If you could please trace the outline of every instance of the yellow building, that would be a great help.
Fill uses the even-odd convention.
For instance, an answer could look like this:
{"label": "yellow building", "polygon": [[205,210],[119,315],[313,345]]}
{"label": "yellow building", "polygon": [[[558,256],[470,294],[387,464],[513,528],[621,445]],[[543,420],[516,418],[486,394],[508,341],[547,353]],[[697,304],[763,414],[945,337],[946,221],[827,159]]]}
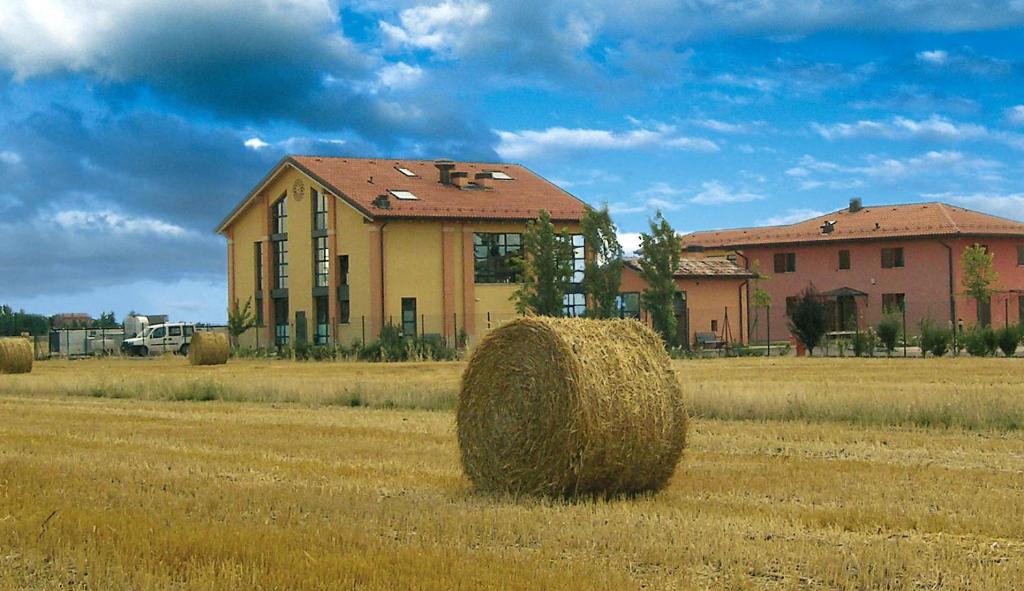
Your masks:
{"label": "yellow building", "polygon": [[[525,225],[546,208],[559,226],[578,233],[585,203],[520,165],[461,162],[292,156],[283,158],[216,229],[228,242],[228,303],[252,301],[260,327],[242,336],[240,343],[251,347],[300,342],[351,344],[375,339],[385,324],[395,325],[406,335],[436,335],[451,343],[463,334],[471,340],[515,314],[510,298],[519,278],[511,259],[518,254]],[[581,313],[586,305],[581,293],[567,295],[568,313]],[[577,266],[581,270],[584,256],[581,237],[575,235]]]}

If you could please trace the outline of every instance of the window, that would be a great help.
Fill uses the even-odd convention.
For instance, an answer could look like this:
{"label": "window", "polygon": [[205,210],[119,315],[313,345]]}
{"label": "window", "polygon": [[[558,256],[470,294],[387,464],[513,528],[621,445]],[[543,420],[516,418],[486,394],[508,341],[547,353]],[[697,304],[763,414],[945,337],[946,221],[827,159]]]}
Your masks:
{"label": "window", "polygon": [[349,255],[340,255],[338,258],[338,266],[337,270],[338,278],[338,283],[343,286],[348,285],[349,265]]}
{"label": "window", "polygon": [[289,309],[287,298],[275,298],[274,303],[275,345],[287,345],[289,340],[289,325],[288,321]]}
{"label": "window", "polygon": [[254,242],[254,263],[255,291],[258,293],[262,291],[263,287],[263,261],[262,242]]}
{"label": "window", "polygon": [[563,297],[563,316],[568,317],[577,317],[584,316],[586,312],[586,299],[584,293],[575,292],[577,293],[566,293]]}
{"label": "window", "polygon": [[504,172],[500,171],[489,171],[492,179],[499,180],[514,180],[511,176]]}
{"label": "window", "polygon": [[901,311],[904,309],[905,301],[905,293],[882,293],[882,307],[883,311]]}
{"label": "window", "polygon": [[285,193],[272,207],[272,234],[287,234],[287,198]]}
{"label": "window", "polygon": [[329,262],[330,258],[328,244],[328,239],[325,235],[314,239],[314,287],[327,287],[329,283]]}
{"label": "window", "polygon": [[712,319],[711,322],[710,327],[710,331],[716,333],[718,332],[718,320],[716,319]]}
{"label": "window", "polygon": [[687,301],[687,293],[684,291],[676,291],[673,296],[673,312],[675,316],[682,317],[686,315]]}
{"label": "window", "polygon": [[624,292],[618,296],[616,305],[619,312],[620,318],[629,318],[640,319],[640,296],[639,292]]}
{"label": "window", "polygon": [[395,169],[405,176],[408,177],[417,177],[416,173],[407,168],[399,166],[396,166]]}
{"label": "window", "polygon": [[418,197],[411,192],[403,190],[390,190],[389,192],[395,197],[400,200],[418,200]]}
{"label": "window", "polygon": [[314,297],[315,319],[316,324],[314,336],[314,344],[319,345],[324,345],[328,343],[329,333],[329,306],[328,297],[323,296]]}
{"label": "window", "polygon": [[1017,266],[1024,266],[1024,245],[1018,245],[1017,250]]}
{"label": "window", "polygon": [[174,337],[182,337],[182,326],[170,326],[168,328],[169,332],[169,336]]}
{"label": "window", "polygon": [[166,327],[161,326],[153,330],[150,336],[152,338],[164,338],[166,335]]}
{"label": "window", "polygon": [[584,236],[581,234],[572,234],[570,238],[573,248],[573,262],[572,266],[573,274],[570,282],[574,284],[582,284],[584,279],[585,261],[585,255]]}
{"label": "window", "polygon": [[881,264],[882,268],[904,268],[904,250],[901,246],[894,248],[881,248]]}
{"label": "window", "polygon": [[184,327],[184,333],[185,337],[192,337],[194,333],[194,326],[190,325],[188,325]]}
{"label": "window", "polygon": [[326,231],[328,224],[328,198],[326,193],[320,192],[311,188],[311,195],[314,206],[314,210],[313,231]]}
{"label": "window", "polygon": [[848,270],[851,268],[850,261],[850,250],[840,250],[838,253],[838,268],[841,270]]}
{"label": "window", "polygon": [[256,326],[260,327],[264,326],[264,322],[263,301],[262,297],[258,296],[254,300],[255,312],[255,318]]}
{"label": "window", "polygon": [[514,260],[521,252],[521,233],[475,233],[474,241],[475,282],[483,284],[490,283],[515,283],[520,281],[519,269]]}
{"label": "window", "polygon": [[350,300],[339,300],[339,322],[343,324],[350,324]]}
{"label": "window", "polygon": [[774,266],[774,272],[778,274],[783,273],[791,273],[796,271],[796,253],[776,253],[773,260]]}
{"label": "window", "polygon": [[288,286],[288,244],[287,240],[278,240],[273,242],[274,267],[275,271],[274,276],[274,285],[276,289],[286,289]]}
{"label": "window", "polygon": [[416,298],[401,298],[402,330],[403,336],[409,337],[413,337],[417,335]]}
{"label": "window", "polygon": [[791,317],[795,311],[798,304],[799,298],[798,296],[790,296],[785,298],[785,303],[786,315]]}

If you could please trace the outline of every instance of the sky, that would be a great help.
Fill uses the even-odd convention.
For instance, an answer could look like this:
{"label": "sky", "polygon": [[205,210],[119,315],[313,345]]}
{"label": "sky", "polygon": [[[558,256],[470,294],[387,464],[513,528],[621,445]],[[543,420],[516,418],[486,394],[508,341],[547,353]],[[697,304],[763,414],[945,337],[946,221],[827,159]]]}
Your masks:
{"label": "sky", "polygon": [[842,208],[855,196],[870,205],[938,200],[1021,220],[1024,212],[1024,0],[997,1],[651,0],[618,1],[454,0],[415,2],[372,0],[0,0],[0,303],[44,314],[63,312],[167,313],[175,320],[222,322],[226,319],[226,242],[212,230],[283,155],[292,153],[399,158],[449,158],[522,163],[596,207],[608,203],[628,251],[650,216],[659,209],[678,231],[787,223]]}

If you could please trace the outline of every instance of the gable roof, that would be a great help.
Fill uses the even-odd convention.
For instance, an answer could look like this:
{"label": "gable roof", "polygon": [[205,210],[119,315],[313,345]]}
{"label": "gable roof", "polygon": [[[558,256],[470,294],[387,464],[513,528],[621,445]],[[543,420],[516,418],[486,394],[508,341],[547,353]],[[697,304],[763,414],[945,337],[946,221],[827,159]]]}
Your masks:
{"label": "gable roof", "polygon": [[[790,245],[794,244],[908,238],[974,236],[1001,236],[1024,237],[1024,223],[939,202],[877,206],[866,206],[855,212],[845,209],[792,224],[786,225],[694,232],[681,237],[683,246],[700,246],[708,248],[738,248],[748,246]],[[831,232],[826,233],[823,229],[826,222],[834,222]]]}
{"label": "gable roof", "polygon": [[[507,180],[485,179],[486,189],[474,184],[466,188],[440,184],[439,172],[433,160],[384,159],[307,156],[287,156],[281,160],[216,229],[223,233],[234,219],[282,169],[290,167],[301,172],[350,205],[368,219],[462,219],[523,221],[537,219],[540,209],[546,209],[557,222],[579,222],[586,207],[584,202],[523,166],[515,164],[472,162],[454,162],[454,172],[466,172],[471,183],[479,173],[499,172],[511,177]],[[416,199],[398,199],[394,191],[407,191],[414,195]],[[388,207],[380,207],[378,199],[382,195],[388,196]],[[415,173],[412,177],[400,172],[399,167]]]}
{"label": "gable roof", "polygon": [[[678,278],[755,278],[757,275],[725,257],[682,258],[673,277]],[[630,258],[625,261],[625,265],[636,271],[640,271],[639,263],[637,258]]]}

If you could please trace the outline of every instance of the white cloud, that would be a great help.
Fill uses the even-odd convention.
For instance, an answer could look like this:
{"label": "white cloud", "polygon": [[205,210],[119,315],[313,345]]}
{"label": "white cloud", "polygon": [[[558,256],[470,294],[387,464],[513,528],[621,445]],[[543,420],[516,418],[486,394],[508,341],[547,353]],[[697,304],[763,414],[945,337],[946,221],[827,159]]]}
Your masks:
{"label": "white cloud", "polygon": [[691,203],[706,205],[711,205],[737,203],[743,203],[765,199],[764,195],[744,190],[733,190],[718,181],[711,181],[702,183],[702,190],[696,195],[690,199]]}
{"label": "white cloud", "polygon": [[1004,113],[1006,120],[1016,125],[1024,125],[1024,105],[1017,105],[1006,110]]}
{"label": "white cloud", "polygon": [[623,249],[624,255],[627,257],[635,256],[641,245],[641,236],[639,232],[620,232],[617,236],[619,242]]}
{"label": "white cloud", "polygon": [[496,150],[502,158],[517,159],[533,157],[552,151],[588,149],[619,150],[649,147],[667,147],[699,152],[715,152],[719,150],[718,145],[710,140],[678,135],[674,126],[660,125],[653,128],[640,128],[621,132],[599,129],[553,127],[544,130],[496,131],[500,140]]}
{"label": "white cloud", "polygon": [[916,54],[917,59],[922,62],[933,65],[943,65],[947,63],[949,59],[949,55],[947,51],[943,50],[934,50],[930,51],[922,51]]}
{"label": "white cloud", "polygon": [[739,123],[730,123],[710,118],[690,120],[692,124],[699,127],[725,134],[749,134],[756,133],[762,130],[766,127],[767,123],[761,120]]}
{"label": "white cloud", "polygon": [[424,71],[419,66],[412,66],[403,62],[396,63],[387,65],[378,71],[378,82],[381,86],[392,89],[406,89],[413,88],[419,85],[424,76]]}
{"label": "white cloud", "polygon": [[85,232],[139,235],[152,235],[156,237],[178,237],[186,235],[188,231],[183,227],[153,218],[145,217],[134,217],[118,213],[111,210],[94,211],[74,210],[63,210],[55,213],[53,219],[59,227],[67,231],[76,232]]}
{"label": "white cloud", "polygon": [[20,164],[22,160],[21,155],[16,152],[10,151],[4,150],[6,151],[0,151],[0,162],[9,165],[15,165]]}
{"label": "white cloud", "polygon": [[253,137],[245,140],[244,145],[246,147],[253,150],[260,150],[270,145],[270,144],[264,141],[258,137]]}
{"label": "white cloud", "polygon": [[395,25],[382,21],[378,22],[380,29],[393,44],[419,49],[426,49],[440,53],[449,53],[459,48],[466,38],[468,30],[479,27],[487,21],[491,13],[490,4],[473,0],[447,0],[439,4],[418,6],[402,10],[399,16],[400,25]]}
{"label": "white cloud", "polygon": [[896,158],[874,155],[864,157],[864,164],[846,165],[816,159],[809,155],[802,156],[797,166],[786,171],[788,175],[800,180],[799,186],[800,190],[811,190],[824,188],[838,190],[862,187],[866,178],[889,182],[915,177],[928,176],[936,177],[951,176],[971,179],[976,182],[1003,180],[1000,171],[1006,165],[999,161],[973,156],[957,151],[931,151],[907,158]]}
{"label": "white cloud", "polygon": [[915,120],[898,116],[888,121],[862,120],[852,123],[819,124],[813,122],[812,129],[825,139],[830,140],[869,137],[892,139],[906,139],[913,138],[938,139],[950,141],[961,141],[988,137],[991,133],[984,126],[967,123],[957,123],[939,115],[932,115],[929,119]]}
{"label": "white cloud", "polygon": [[786,213],[766,218],[758,222],[756,225],[761,226],[787,225],[824,215],[826,212],[805,208],[796,208],[794,209],[788,209]]}
{"label": "white cloud", "polygon": [[997,193],[969,193],[965,194],[949,192],[941,193],[926,193],[921,195],[923,197],[940,201],[954,202],[992,214],[1011,218],[1020,221],[1024,221],[1024,193],[1001,194]]}

